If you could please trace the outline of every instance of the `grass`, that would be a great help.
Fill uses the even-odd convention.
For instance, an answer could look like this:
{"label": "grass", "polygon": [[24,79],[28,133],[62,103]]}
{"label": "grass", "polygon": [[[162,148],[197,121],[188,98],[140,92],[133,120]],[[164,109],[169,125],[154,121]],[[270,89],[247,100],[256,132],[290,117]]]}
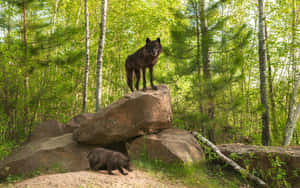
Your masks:
{"label": "grass", "polygon": [[167,181],[175,184],[179,183],[183,184],[188,187],[207,188],[233,188],[250,187],[249,183],[238,174],[230,170],[225,170],[224,166],[212,164],[206,162],[202,162],[197,164],[184,164],[180,163],[176,164],[167,164],[157,160],[153,160],[145,158],[140,158],[140,159],[132,161],[134,167],[141,170],[146,171],[164,181]]}
{"label": "grass", "polygon": [[18,146],[19,145],[15,142],[13,141],[9,141],[11,142],[0,143],[0,160],[2,160],[9,155],[12,151],[12,150],[17,148]]}

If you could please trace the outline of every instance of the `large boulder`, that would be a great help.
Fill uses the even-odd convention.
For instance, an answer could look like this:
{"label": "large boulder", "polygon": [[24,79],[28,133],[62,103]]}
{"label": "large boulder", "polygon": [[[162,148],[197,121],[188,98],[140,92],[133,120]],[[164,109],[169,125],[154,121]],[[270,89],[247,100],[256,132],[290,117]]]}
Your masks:
{"label": "large boulder", "polygon": [[6,159],[0,162],[0,178],[3,178],[9,175],[24,175],[29,174],[35,170],[42,169],[47,170],[55,167],[63,170],[70,171],[74,171],[83,170],[89,168],[89,165],[86,157],[88,151],[92,148],[89,146],[82,146],[77,144],[72,138],[72,133],[61,135],[57,137],[52,137],[40,142],[30,142],[23,146],[18,150],[11,155]]}
{"label": "large boulder", "polygon": [[67,133],[72,133],[75,129],[79,128],[82,123],[90,119],[92,119],[92,118],[94,114],[90,113],[83,113],[78,115],[77,115],[70,119],[64,126],[64,132]]}
{"label": "large boulder", "polygon": [[33,131],[30,138],[31,143],[33,141],[38,141],[50,138],[50,137],[54,137],[59,136],[64,134],[64,125],[61,123],[55,120],[49,120],[44,122],[43,122],[36,126]]}
{"label": "large boulder", "polygon": [[199,162],[204,160],[204,156],[203,152],[196,139],[187,131],[175,128],[170,128],[164,130],[157,134],[148,135],[143,137],[140,137],[134,140],[130,143],[129,150],[129,154],[131,158],[135,159],[143,155],[148,155],[151,159],[160,160],[167,163],[179,163],[177,162],[192,163]]}
{"label": "large boulder", "polygon": [[[271,187],[280,187],[279,183],[285,179],[294,187],[300,187],[300,146],[291,146],[287,147],[273,146],[259,146],[239,144],[222,144],[224,145],[217,145],[221,152],[228,156],[237,162],[242,166],[253,171],[262,173],[264,180],[268,182]],[[277,182],[273,180],[279,181]]]}
{"label": "large boulder", "polygon": [[80,143],[93,144],[99,144],[105,146],[113,143],[124,142],[131,138],[146,134],[155,133],[171,126],[172,116],[170,93],[167,85],[160,85],[157,90],[147,90],[147,92],[138,91],[128,94],[116,102],[96,113],[89,119],[81,124],[80,127],[73,132],[74,139]]}

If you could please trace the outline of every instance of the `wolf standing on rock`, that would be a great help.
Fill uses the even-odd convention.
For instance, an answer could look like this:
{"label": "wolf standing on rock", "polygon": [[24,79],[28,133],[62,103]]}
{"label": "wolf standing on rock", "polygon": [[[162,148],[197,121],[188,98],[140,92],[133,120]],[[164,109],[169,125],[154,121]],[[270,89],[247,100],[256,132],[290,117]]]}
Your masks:
{"label": "wolf standing on rock", "polygon": [[162,51],[162,47],[160,42],[160,38],[156,38],[158,39],[151,41],[148,37],[146,40],[146,44],[145,46],[141,48],[133,54],[132,54],[127,57],[125,66],[126,70],[127,83],[132,92],[133,92],[133,72],[135,73],[136,81],[135,87],[137,91],[138,89],[139,91],[140,70],[141,68],[143,72],[143,91],[146,91],[146,80],[145,76],[146,72],[146,68],[149,68],[150,76],[150,80],[152,89],[157,90],[157,88],[153,83],[153,66],[157,63],[159,56]]}

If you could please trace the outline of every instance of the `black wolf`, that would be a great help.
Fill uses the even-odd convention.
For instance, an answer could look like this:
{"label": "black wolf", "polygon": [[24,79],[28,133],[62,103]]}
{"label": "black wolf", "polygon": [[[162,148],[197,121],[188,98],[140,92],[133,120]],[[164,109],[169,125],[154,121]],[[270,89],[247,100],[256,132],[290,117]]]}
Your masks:
{"label": "black wolf", "polygon": [[146,68],[149,68],[150,76],[150,80],[152,89],[157,90],[157,88],[153,83],[153,66],[157,63],[159,56],[162,51],[162,47],[160,42],[160,38],[156,38],[158,39],[151,41],[148,37],[146,40],[146,45],[127,57],[125,66],[126,70],[127,83],[132,92],[133,92],[133,72],[135,73],[136,81],[135,87],[137,91],[138,89],[139,91],[140,70],[141,69],[142,69],[143,75],[143,91],[146,91],[146,80],[145,76],[146,72]]}
{"label": "black wolf", "polygon": [[124,168],[129,171],[132,171],[130,159],[126,156],[123,154],[119,152],[106,149],[102,148],[96,148],[89,152],[87,157],[89,161],[90,169],[97,171],[98,170],[107,170],[109,174],[113,175],[112,170],[114,170],[118,169],[123,175],[127,175],[128,174],[124,172],[122,168]]}

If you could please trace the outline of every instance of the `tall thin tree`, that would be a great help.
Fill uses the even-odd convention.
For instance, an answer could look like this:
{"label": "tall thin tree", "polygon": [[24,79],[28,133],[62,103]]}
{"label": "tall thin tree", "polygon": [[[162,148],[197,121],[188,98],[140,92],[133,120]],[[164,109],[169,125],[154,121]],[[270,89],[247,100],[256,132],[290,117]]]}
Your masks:
{"label": "tall thin tree", "polygon": [[107,0],[102,0],[101,3],[101,15],[100,34],[98,44],[97,59],[96,82],[96,112],[100,110],[101,106],[102,93],[101,88],[102,90],[102,75],[103,57],[103,53],[105,42],[106,21],[107,11]]}
{"label": "tall thin tree", "polygon": [[89,19],[88,4],[88,0],[85,0],[85,20],[85,49],[86,47],[85,68],[84,80],[83,87],[83,101],[82,112],[86,112],[87,104],[88,86],[89,68],[89,42],[90,38],[89,33]]}
{"label": "tall thin tree", "polygon": [[270,138],[269,121],[269,117],[268,98],[267,93],[266,72],[266,61],[265,46],[264,19],[264,4],[263,0],[258,0],[258,4],[259,20],[258,27],[259,53],[259,60],[260,80],[260,90],[261,104],[263,105],[264,109],[263,113],[262,114],[262,144],[265,145],[270,145]]}
{"label": "tall thin tree", "polygon": [[289,111],[288,119],[287,120],[285,129],[284,134],[283,145],[287,146],[288,145],[289,145],[292,139],[293,134],[300,112],[300,101],[297,105],[296,101],[298,90],[300,86],[300,73],[296,78],[295,84],[293,90],[291,98],[291,103]]}
{"label": "tall thin tree", "polygon": [[207,20],[206,6],[206,2],[205,0],[201,0],[199,9],[200,17],[201,38],[201,43],[203,70],[203,77],[205,82],[207,86],[206,88],[208,97],[208,101],[206,109],[206,112],[210,122],[209,123],[208,131],[209,139],[213,142],[215,142],[215,130],[213,126],[212,128],[212,120],[214,119],[215,107],[215,100],[212,91],[212,79],[210,69],[210,63],[209,46],[209,42],[210,42],[209,38],[209,34]]}
{"label": "tall thin tree", "polygon": [[[196,61],[199,84],[199,91],[201,94],[202,90],[202,86],[201,69],[201,61],[200,57],[201,53],[200,32],[200,25],[199,6],[200,6],[198,1],[196,0],[195,0],[191,1],[191,2],[194,13],[194,17],[196,24],[196,39],[197,43],[196,48]],[[203,105],[201,99],[201,97],[199,97],[199,110],[202,114],[203,112]],[[202,130],[202,132],[205,132],[204,127],[203,125]]]}
{"label": "tall thin tree", "polygon": [[290,51],[292,64],[293,64],[293,80],[295,80],[289,106],[289,112],[288,116],[284,133],[283,145],[289,145],[292,139],[293,134],[300,111],[300,101],[297,105],[296,100],[297,96],[299,87],[300,87],[300,74],[297,69],[295,53],[295,49],[296,29],[296,0],[293,0],[292,3],[293,3],[292,8],[292,38]]}
{"label": "tall thin tree", "polygon": [[[27,26],[26,11],[27,3],[26,5],[26,0],[23,0],[23,36],[24,55],[22,62],[24,67],[28,63],[27,61],[28,52],[27,39]],[[24,99],[25,105],[24,110],[24,122],[28,122],[29,107],[28,107],[27,103],[29,96],[29,77],[28,72],[25,68],[24,77],[24,86],[25,90],[24,97],[25,101]]]}
{"label": "tall thin tree", "polygon": [[276,110],[276,104],[275,104],[273,88],[272,72],[271,59],[269,51],[268,31],[266,21],[265,22],[265,32],[266,50],[266,57],[268,68],[268,86],[269,90],[268,91],[270,99],[271,107],[271,114],[272,130],[273,136],[275,140],[277,139],[279,135],[278,131],[278,127],[276,117],[276,113],[275,108]]}

